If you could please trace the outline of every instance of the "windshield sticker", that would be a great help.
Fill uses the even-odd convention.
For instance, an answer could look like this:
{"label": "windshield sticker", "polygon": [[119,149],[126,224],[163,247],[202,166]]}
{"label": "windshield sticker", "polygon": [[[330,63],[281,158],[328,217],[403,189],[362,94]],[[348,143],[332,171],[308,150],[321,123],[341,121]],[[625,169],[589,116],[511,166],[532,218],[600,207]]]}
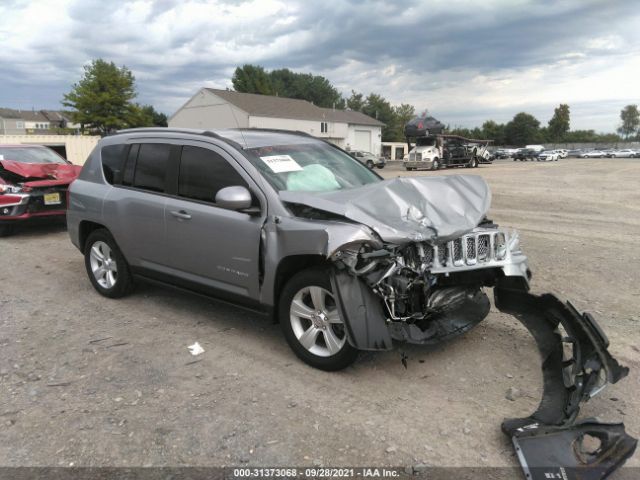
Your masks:
{"label": "windshield sticker", "polygon": [[260,159],[275,173],[281,173],[297,171],[302,171],[303,169],[291,156],[287,155],[273,155],[269,156],[261,156]]}
{"label": "windshield sticker", "polygon": [[4,157],[1,153],[0,156],[0,160],[4,160]]}

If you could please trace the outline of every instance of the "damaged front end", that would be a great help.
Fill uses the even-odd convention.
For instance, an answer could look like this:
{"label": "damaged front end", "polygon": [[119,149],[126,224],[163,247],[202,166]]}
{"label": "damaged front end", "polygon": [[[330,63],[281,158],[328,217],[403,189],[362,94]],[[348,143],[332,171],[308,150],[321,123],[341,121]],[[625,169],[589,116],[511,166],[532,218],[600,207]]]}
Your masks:
{"label": "damaged front end", "polygon": [[[590,313],[581,314],[569,303],[564,303],[551,294],[536,296],[528,293],[530,273],[516,233],[501,229],[486,218],[491,196],[487,185],[481,178],[468,176],[441,177],[404,177],[361,188],[356,192],[344,191],[314,195],[291,192],[281,195],[285,201],[309,207],[370,228],[370,239],[355,239],[336,234],[330,243],[327,255],[332,264],[331,282],[337,306],[352,345],[361,350],[392,349],[394,342],[433,344],[467,332],[489,315],[490,303],[486,290],[493,287],[496,308],[518,319],[534,337],[542,359],[543,393],[539,408],[529,417],[504,420],[502,429],[512,440],[527,479],[604,479],[634,453],[637,441],[626,434],[622,424],[603,424],[593,420],[576,423],[581,403],[590,399],[610,383],[615,383],[628,374],[628,369],[619,365],[608,351],[609,341]],[[597,439],[597,447],[587,445],[587,438]],[[337,238],[344,238],[346,242],[336,247]]]}
{"label": "damaged front end", "polygon": [[332,274],[335,291],[354,346],[363,350],[391,348],[393,340],[418,344],[433,344],[464,333],[472,328],[486,317],[490,308],[490,302],[482,287],[494,286],[501,277],[510,276],[513,282],[528,288],[529,274],[525,257],[520,250],[517,234],[499,229],[488,220],[466,235],[447,242],[414,242],[403,245],[384,244],[382,248],[374,248],[368,243],[349,245],[338,250],[330,257],[336,267]]}
{"label": "damaged front end", "polygon": [[[637,441],[625,433],[623,424],[600,424],[594,420],[575,424],[581,403],[590,399],[610,383],[615,383],[628,374],[628,369],[619,365],[608,351],[608,339],[590,314],[581,314],[571,305],[549,294],[538,296],[528,293],[529,271],[516,234],[506,232],[486,222],[468,234],[446,243],[411,243],[401,246],[386,245],[378,250],[366,244],[339,249],[331,258],[334,263],[332,282],[341,316],[345,319],[351,342],[360,349],[389,349],[395,341],[422,344],[436,343],[464,333],[482,321],[489,313],[490,303],[484,287],[493,287],[496,307],[518,319],[534,337],[541,356],[544,383],[542,400],[536,412],[525,418],[505,420],[501,428],[512,440],[520,462],[528,479],[568,478],[604,479],[634,453]],[[584,446],[586,438],[596,438],[599,446],[590,449]]]}

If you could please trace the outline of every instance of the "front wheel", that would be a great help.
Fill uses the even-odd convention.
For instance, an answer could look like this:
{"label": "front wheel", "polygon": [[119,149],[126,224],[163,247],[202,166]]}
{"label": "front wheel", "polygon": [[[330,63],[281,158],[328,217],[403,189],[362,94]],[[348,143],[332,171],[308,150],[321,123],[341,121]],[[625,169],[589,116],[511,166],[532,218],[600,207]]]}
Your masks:
{"label": "front wheel", "polygon": [[105,229],[100,229],[92,232],[89,236],[85,245],[85,266],[90,280],[95,289],[103,296],[111,298],[118,298],[127,295],[132,290],[133,281],[128,264],[110,233]]}
{"label": "front wheel", "polygon": [[435,157],[432,163],[431,170],[438,170],[440,167],[439,159]]}
{"label": "front wheel", "polygon": [[374,164],[373,161],[369,160],[367,162],[366,160],[366,165],[369,169],[373,169],[374,168]]}
{"label": "front wheel", "polygon": [[296,355],[308,365],[322,370],[333,371],[344,369],[356,360],[358,351],[349,344],[346,328],[339,314],[329,279],[328,270],[321,268],[313,268],[294,275],[285,286],[280,297],[279,306],[279,320],[287,342]]}

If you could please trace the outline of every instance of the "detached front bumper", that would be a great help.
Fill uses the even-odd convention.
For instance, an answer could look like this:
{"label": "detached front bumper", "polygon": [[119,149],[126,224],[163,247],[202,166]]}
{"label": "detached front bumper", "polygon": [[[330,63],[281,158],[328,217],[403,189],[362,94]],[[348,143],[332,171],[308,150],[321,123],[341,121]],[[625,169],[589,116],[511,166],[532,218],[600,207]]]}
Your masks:
{"label": "detached front bumper", "polygon": [[[626,434],[622,424],[603,424],[596,421],[576,423],[581,404],[596,395],[609,383],[615,383],[628,375],[629,370],[618,363],[608,351],[609,341],[593,317],[588,313],[581,314],[568,302],[564,303],[552,294],[536,296],[519,289],[512,289],[504,282],[494,289],[496,307],[501,311],[513,315],[526,327],[535,339],[542,360],[543,394],[537,410],[528,417],[504,420],[502,431],[511,438],[526,476],[530,480],[554,478],[583,478],[596,479],[605,478],[632,455],[638,441]],[[583,445],[587,436],[596,437],[601,445],[594,450]]]}

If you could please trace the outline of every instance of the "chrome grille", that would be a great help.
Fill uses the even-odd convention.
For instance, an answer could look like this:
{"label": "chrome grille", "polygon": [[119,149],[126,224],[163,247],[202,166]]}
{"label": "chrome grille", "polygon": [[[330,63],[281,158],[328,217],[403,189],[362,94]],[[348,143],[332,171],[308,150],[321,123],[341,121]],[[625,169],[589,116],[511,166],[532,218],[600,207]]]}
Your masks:
{"label": "chrome grille", "polygon": [[422,159],[422,154],[418,152],[411,152],[409,155],[409,160],[412,161],[421,161]]}
{"label": "chrome grille", "polygon": [[476,254],[477,250],[476,247],[476,243],[477,239],[474,237],[466,237],[466,254],[467,260],[475,260],[476,258]]}
{"label": "chrome grille", "polygon": [[452,242],[452,246],[453,258],[454,263],[461,261],[463,257],[462,246],[462,239],[457,239]]}
{"label": "chrome grille", "polygon": [[476,266],[492,264],[506,260],[506,254],[497,254],[496,245],[505,243],[505,232],[497,230],[478,229],[471,233],[443,244],[430,247],[436,251],[429,255],[425,255],[425,261],[430,262],[437,257],[438,261],[432,263],[435,270],[442,267],[457,267]]}
{"label": "chrome grille", "polygon": [[490,247],[490,236],[485,234],[485,235],[478,235],[477,254],[477,258],[479,262],[481,262],[487,259],[489,255]]}

